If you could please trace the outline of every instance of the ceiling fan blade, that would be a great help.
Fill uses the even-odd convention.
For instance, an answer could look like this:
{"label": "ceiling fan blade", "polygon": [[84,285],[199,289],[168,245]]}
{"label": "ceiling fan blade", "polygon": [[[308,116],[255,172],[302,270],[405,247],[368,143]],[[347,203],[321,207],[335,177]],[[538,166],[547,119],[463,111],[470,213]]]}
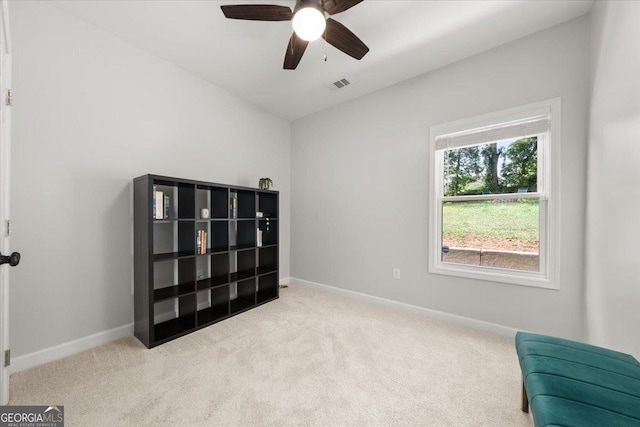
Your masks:
{"label": "ceiling fan blade", "polygon": [[226,5],[220,6],[226,18],[235,19],[247,20],[266,21],[287,21],[292,19],[292,11],[289,7],[277,5],[257,5],[250,4],[246,5]]}
{"label": "ceiling fan blade", "polygon": [[336,21],[331,18],[327,18],[326,23],[326,29],[323,38],[329,43],[338,49],[358,60],[365,56],[369,52],[369,48],[354,34],[342,24]]}
{"label": "ceiling fan blade", "polygon": [[322,0],[323,7],[327,13],[331,15],[339,13],[351,8],[352,7],[363,1],[364,0]]}
{"label": "ceiling fan blade", "polygon": [[294,32],[291,37],[288,44],[283,67],[285,69],[292,70],[296,69],[306,49],[309,42],[301,39]]}

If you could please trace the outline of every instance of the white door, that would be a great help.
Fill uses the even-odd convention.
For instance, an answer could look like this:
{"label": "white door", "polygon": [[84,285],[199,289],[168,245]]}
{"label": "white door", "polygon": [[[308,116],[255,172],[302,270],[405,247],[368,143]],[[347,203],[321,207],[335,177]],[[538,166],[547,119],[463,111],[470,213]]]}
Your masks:
{"label": "white door", "polygon": [[19,254],[10,255],[10,225],[9,221],[10,207],[10,171],[11,101],[9,89],[11,81],[11,43],[7,0],[0,0],[0,63],[0,253],[0,379],[0,404],[7,405],[9,398],[9,382],[6,356],[9,349],[9,265],[16,265],[19,261]]}

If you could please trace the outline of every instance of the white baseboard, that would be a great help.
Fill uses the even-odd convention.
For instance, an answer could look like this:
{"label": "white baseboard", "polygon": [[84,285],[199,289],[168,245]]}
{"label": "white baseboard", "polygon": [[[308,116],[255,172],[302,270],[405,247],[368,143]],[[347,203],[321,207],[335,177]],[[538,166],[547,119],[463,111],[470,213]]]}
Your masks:
{"label": "white baseboard", "polygon": [[[362,301],[400,310],[469,328],[509,337],[514,337],[518,330],[510,327],[452,314],[374,296],[292,277],[280,278],[279,285],[287,285],[292,283],[302,286],[336,294]],[[11,374],[62,358],[122,338],[133,335],[133,323],[87,336],[82,338],[17,357],[11,361],[9,368],[9,374]]]}
{"label": "white baseboard", "polygon": [[90,335],[82,338],[17,357],[11,360],[11,364],[8,369],[10,375],[17,372],[59,359],[91,348],[96,347],[121,338],[133,335],[134,330],[133,323],[131,323],[120,327]]}
{"label": "white baseboard", "polygon": [[290,281],[294,284],[340,295],[355,299],[424,316],[449,323],[502,336],[513,338],[518,330],[510,327],[444,312],[395,301],[366,294],[335,287],[292,277]]}
{"label": "white baseboard", "polygon": [[[78,353],[85,350],[102,345],[107,343],[124,337],[133,335],[134,331],[133,323],[95,334],[72,341],[51,347],[21,356],[12,359],[9,368],[9,374],[11,374]],[[165,320],[169,320],[175,316],[173,312],[159,314],[159,317]],[[279,285],[288,285],[290,282],[290,277],[280,279]],[[207,302],[202,302],[198,305],[198,309],[206,308],[208,306]]]}

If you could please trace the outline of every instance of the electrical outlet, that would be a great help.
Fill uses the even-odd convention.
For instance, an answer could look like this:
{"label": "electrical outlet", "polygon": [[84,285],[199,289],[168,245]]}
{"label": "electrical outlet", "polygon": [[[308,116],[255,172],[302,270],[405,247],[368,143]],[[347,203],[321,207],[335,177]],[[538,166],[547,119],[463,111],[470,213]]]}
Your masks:
{"label": "electrical outlet", "polygon": [[399,280],[401,276],[400,275],[400,268],[394,267],[392,270],[392,275],[393,279],[395,279]]}

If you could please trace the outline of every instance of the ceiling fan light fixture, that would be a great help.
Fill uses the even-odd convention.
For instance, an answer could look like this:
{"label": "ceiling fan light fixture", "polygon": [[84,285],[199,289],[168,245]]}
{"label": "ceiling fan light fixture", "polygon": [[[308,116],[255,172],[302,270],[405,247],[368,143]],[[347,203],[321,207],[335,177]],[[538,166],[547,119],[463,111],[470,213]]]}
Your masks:
{"label": "ceiling fan light fixture", "polygon": [[326,20],[323,12],[316,8],[311,6],[307,6],[296,11],[294,17],[293,15],[292,24],[293,28],[297,36],[303,40],[308,41],[312,41],[317,39],[324,33],[326,26]]}
{"label": "ceiling fan light fixture", "polygon": [[282,69],[291,70],[296,69],[310,41],[315,40],[322,36],[326,42],[348,55],[358,60],[362,59],[370,50],[359,38],[343,25],[325,14],[332,15],[346,11],[364,0],[297,0],[294,9],[286,6],[263,4],[246,4],[222,5],[221,8],[226,18],[253,21],[292,21],[293,33],[289,39]]}

